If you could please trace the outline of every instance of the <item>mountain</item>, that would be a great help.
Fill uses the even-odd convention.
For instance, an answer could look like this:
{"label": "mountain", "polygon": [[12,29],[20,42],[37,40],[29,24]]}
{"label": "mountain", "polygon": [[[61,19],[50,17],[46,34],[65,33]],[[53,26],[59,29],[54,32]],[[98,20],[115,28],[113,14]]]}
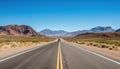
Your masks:
{"label": "mountain", "polygon": [[93,28],[92,28],[89,30],[80,30],[72,32],[68,32],[63,30],[54,31],[47,29],[43,30],[40,32],[39,33],[43,35],[51,37],[57,36],[61,36],[64,37],[62,36],[67,37],[74,37],[79,34],[88,33],[99,33],[110,32],[114,32],[116,30],[112,29],[113,28],[109,26],[105,27],[98,26]]}
{"label": "mountain", "polygon": [[91,29],[89,30],[92,32],[98,33],[105,32],[114,32],[116,30],[112,29],[113,28],[109,26],[105,27],[104,27],[99,26]]}
{"label": "mountain", "polygon": [[108,32],[104,33],[90,33],[80,34],[74,37],[77,38],[87,39],[90,38],[120,38],[120,33],[114,32]]}
{"label": "mountain", "polygon": [[120,32],[120,29],[117,29],[116,32]]}
{"label": "mountain", "polygon": [[21,36],[33,36],[37,35],[37,32],[29,26],[25,25],[9,25],[5,26],[0,26],[0,35],[8,35]]}
{"label": "mountain", "polygon": [[88,33],[99,33],[110,32],[114,32],[116,30],[112,29],[113,28],[109,26],[105,27],[98,26],[96,27],[95,27],[89,30],[84,30],[76,31],[69,33],[72,35],[70,36],[75,36],[79,34]]}
{"label": "mountain", "polygon": [[60,36],[58,37],[63,36],[61,37],[66,36],[67,36],[68,32],[61,30],[56,31],[55,29],[55,31],[47,29],[40,31],[39,33],[43,35],[51,37],[55,37]]}
{"label": "mountain", "polygon": [[73,37],[79,34],[81,34],[86,33],[91,31],[87,30],[80,30],[78,31],[70,32],[69,35]]}

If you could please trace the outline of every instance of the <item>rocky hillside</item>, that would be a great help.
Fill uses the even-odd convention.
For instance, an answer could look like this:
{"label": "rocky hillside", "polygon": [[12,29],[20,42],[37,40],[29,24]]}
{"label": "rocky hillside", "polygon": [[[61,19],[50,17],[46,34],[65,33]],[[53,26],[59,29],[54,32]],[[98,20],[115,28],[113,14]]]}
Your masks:
{"label": "rocky hillside", "polygon": [[25,25],[9,25],[5,26],[0,26],[0,35],[8,35],[21,36],[33,36],[37,35],[37,32],[29,26]]}
{"label": "rocky hillside", "polygon": [[115,32],[111,33],[90,33],[80,34],[74,37],[77,38],[82,38],[86,39],[91,38],[120,38],[120,33]]}

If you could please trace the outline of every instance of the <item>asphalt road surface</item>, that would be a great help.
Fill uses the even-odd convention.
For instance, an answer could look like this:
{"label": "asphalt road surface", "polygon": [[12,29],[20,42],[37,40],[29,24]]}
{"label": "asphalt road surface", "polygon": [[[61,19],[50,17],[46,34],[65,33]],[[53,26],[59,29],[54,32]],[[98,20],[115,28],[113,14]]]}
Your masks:
{"label": "asphalt road surface", "polygon": [[120,69],[120,63],[111,59],[110,59],[106,57],[104,57],[100,55],[87,50],[80,47],[71,45],[62,41],[63,42],[56,42],[58,41],[51,43],[47,45],[45,45],[36,49],[25,53],[8,59],[7,60],[1,59],[5,61],[0,61],[0,69]]}

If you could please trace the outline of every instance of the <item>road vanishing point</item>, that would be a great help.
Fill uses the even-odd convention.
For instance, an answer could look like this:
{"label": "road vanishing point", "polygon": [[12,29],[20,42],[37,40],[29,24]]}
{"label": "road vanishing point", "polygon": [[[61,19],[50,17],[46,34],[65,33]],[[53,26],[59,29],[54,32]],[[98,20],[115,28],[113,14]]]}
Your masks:
{"label": "road vanishing point", "polygon": [[5,58],[0,60],[0,69],[120,69],[120,62],[99,54],[88,50],[83,48],[79,46],[72,45],[64,41],[56,41],[51,43],[50,43],[46,45],[40,46],[33,49],[27,50]]}

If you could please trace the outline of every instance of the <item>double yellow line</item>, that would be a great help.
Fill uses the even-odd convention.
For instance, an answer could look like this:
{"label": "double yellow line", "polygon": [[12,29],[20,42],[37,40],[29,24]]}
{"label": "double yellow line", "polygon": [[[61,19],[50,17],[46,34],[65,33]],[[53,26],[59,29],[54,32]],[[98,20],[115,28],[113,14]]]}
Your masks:
{"label": "double yellow line", "polygon": [[60,42],[58,42],[58,49],[57,62],[56,69],[63,69],[62,57],[61,50]]}

